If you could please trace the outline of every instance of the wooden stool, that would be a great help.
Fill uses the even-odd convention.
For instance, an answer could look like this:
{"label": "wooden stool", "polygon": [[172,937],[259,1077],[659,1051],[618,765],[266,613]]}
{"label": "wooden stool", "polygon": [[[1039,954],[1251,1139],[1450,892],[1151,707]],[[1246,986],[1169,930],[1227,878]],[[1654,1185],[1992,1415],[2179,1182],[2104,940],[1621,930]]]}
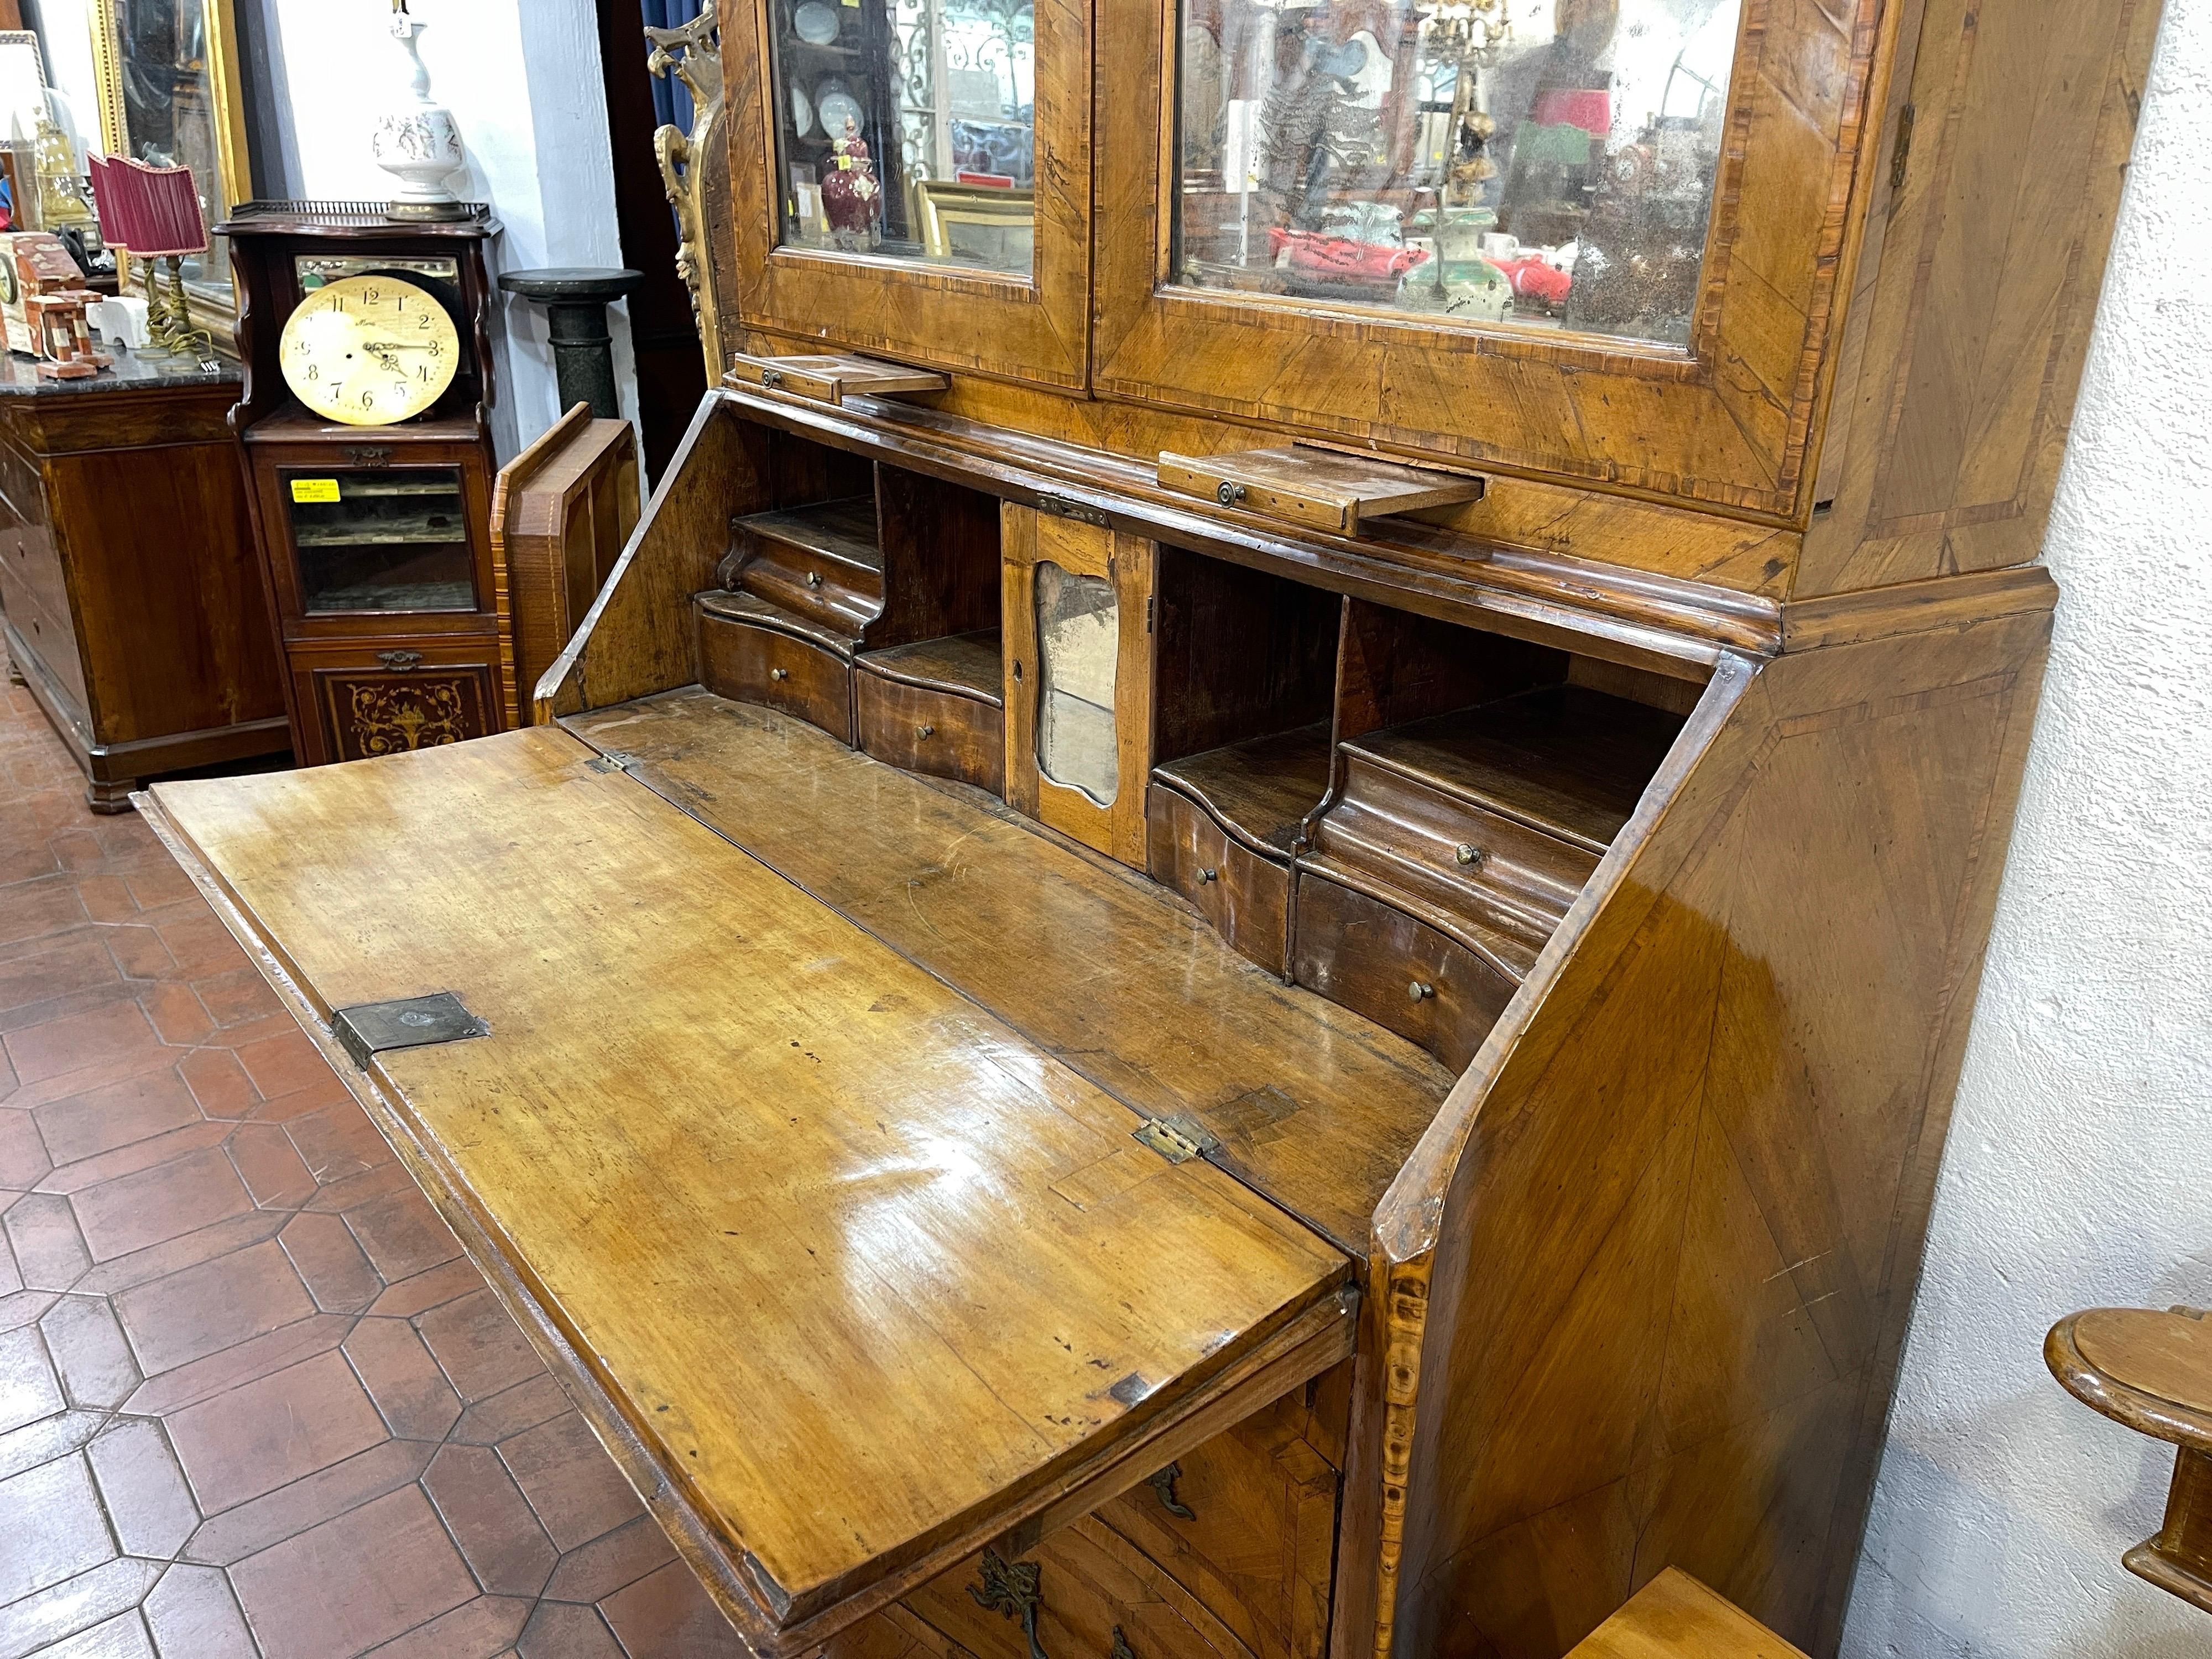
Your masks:
{"label": "wooden stool", "polygon": [[1650,1583],[1610,1619],[1571,1650],[1567,1659],[1807,1659],[1807,1656],[1689,1575],[1670,1567]]}
{"label": "wooden stool", "polygon": [[2076,1313],[2057,1324],[2045,1338],[2045,1358],[2055,1376],[2075,1396],[2111,1419],[2179,1449],[2163,1530],[2122,1558],[2129,1571],[2212,1613],[2212,1321],[2203,1310],[2177,1308],[2168,1310],[2099,1309]]}

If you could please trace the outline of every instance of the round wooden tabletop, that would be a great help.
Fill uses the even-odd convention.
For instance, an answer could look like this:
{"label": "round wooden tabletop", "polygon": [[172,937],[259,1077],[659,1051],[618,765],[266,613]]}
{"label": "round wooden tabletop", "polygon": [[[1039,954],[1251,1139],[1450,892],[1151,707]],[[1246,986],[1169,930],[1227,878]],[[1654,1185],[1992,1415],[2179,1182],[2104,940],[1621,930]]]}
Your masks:
{"label": "round wooden tabletop", "polygon": [[2045,1346],[2046,1363],[2063,1386],[2093,1408],[2143,1433],[2178,1445],[2212,1454],[2212,1318],[2199,1310],[2095,1309],[2072,1315],[2051,1328]]}

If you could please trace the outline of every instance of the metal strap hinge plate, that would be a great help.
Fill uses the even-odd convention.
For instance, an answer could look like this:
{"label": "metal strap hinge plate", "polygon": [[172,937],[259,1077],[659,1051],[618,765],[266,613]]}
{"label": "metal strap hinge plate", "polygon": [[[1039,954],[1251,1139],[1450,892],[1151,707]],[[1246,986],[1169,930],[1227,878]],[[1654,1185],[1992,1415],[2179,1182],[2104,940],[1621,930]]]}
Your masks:
{"label": "metal strap hinge plate", "polygon": [[1193,1118],[1179,1115],[1174,1117],[1149,1119],[1134,1133],[1133,1137],[1173,1164],[1180,1164],[1220,1149],[1221,1142]]}
{"label": "metal strap hinge plate", "polygon": [[1065,518],[1101,527],[1109,527],[1110,520],[1104,512],[1071,499],[1048,492],[1038,492],[1037,509],[1041,514]]}
{"label": "metal strap hinge plate", "polygon": [[587,769],[602,773],[624,770],[637,763],[637,756],[617,750],[608,750],[587,763]]}
{"label": "metal strap hinge plate", "polygon": [[356,1065],[366,1070],[376,1053],[443,1043],[490,1035],[490,1027],[469,1011],[454,994],[443,992],[417,998],[356,1006],[334,1012],[331,1022],[332,1031]]}

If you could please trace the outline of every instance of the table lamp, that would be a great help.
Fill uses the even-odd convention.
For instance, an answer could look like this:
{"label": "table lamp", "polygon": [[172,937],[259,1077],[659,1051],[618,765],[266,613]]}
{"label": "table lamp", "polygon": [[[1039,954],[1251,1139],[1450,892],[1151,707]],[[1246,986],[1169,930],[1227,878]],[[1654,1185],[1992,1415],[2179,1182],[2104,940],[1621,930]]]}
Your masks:
{"label": "table lamp", "polygon": [[[212,349],[212,336],[191,328],[182,275],[183,258],[206,252],[210,243],[191,171],[185,166],[155,167],[129,158],[92,157],[91,175],[102,236],[125,259],[135,257],[145,263],[144,283],[154,336],[164,349],[179,355],[204,355]],[[166,297],[157,280],[156,260],[167,262],[169,281]]]}

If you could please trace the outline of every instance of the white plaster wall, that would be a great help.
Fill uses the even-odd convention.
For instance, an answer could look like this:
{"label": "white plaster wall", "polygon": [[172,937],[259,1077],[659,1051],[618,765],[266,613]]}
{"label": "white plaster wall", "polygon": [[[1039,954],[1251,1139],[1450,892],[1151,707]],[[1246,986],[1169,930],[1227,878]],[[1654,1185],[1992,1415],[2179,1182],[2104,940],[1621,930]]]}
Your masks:
{"label": "white plaster wall", "polygon": [[2172,1455],[2072,1401],[2045,1370],[2039,1345],[2049,1324],[2081,1306],[2212,1304],[2212,473],[2203,464],[2212,416],[2212,0],[2169,0],[2046,557],[2064,591],[2051,665],[1844,1651],[1859,1659],[2200,1659],[2212,1652],[2212,1620],[2124,1573],[2118,1556],[2160,1526]]}

